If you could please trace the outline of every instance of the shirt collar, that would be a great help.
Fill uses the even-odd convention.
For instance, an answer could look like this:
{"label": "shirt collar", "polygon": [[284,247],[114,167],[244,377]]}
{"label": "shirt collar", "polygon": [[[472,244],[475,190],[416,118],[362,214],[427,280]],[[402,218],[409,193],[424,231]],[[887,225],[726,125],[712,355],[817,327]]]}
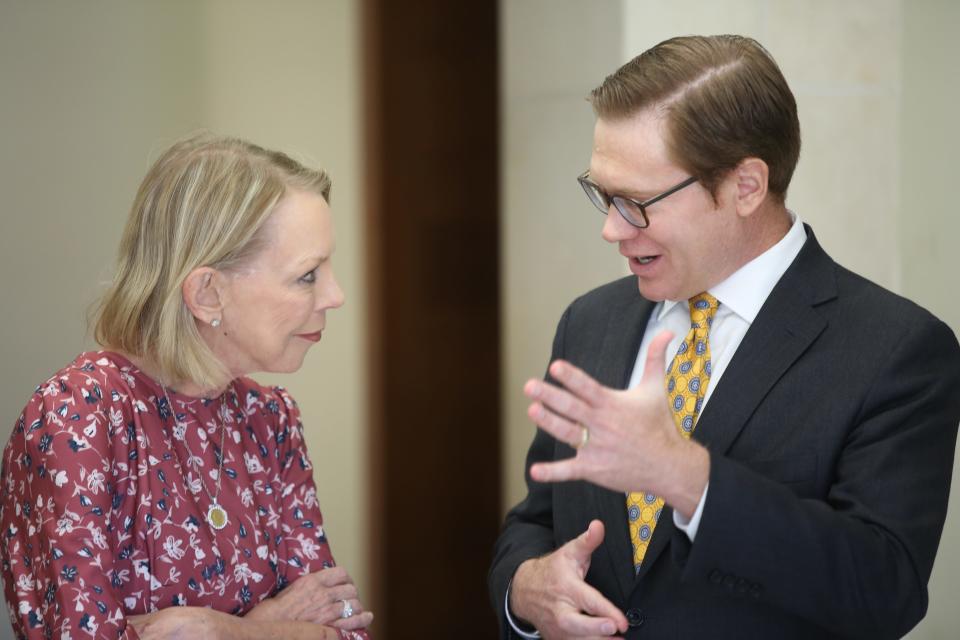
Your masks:
{"label": "shirt collar", "polygon": [[[801,220],[794,212],[788,211],[793,223],[783,238],[770,248],[743,266],[722,282],[707,291],[721,303],[749,323],[753,322],[773,288],[799,253],[806,239],[806,234]],[[664,300],[658,315],[659,322],[682,301]]]}

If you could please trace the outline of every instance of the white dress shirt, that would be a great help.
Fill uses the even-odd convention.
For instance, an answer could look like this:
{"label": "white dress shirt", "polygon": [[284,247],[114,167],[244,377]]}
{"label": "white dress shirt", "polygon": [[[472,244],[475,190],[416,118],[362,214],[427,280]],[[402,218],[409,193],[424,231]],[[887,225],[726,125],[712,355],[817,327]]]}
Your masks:
{"label": "white dress shirt", "polygon": [[[725,280],[708,290],[720,303],[709,332],[708,340],[711,356],[712,372],[701,409],[702,413],[719,381],[750,326],[776,284],[799,253],[807,237],[801,220],[791,212],[793,223],[786,235],[775,245],[740,268]],[[668,346],[663,367],[663,375],[690,329],[688,301],[667,301],[659,302],[653,309],[642,340],[628,387],[635,387],[642,378],[649,344],[655,336],[666,329],[675,334]],[[673,512],[674,524],[688,535],[692,542],[695,538],[709,486],[704,490],[693,516],[687,521],[677,511]]]}
{"label": "white dress shirt", "polygon": [[[708,335],[712,372],[701,409],[703,411],[719,381],[749,328],[774,287],[802,249],[806,236],[801,219],[790,211],[793,223],[790,229],[778,243],[743,266],[722,282],[707,291],[720,302]],[[660,377],[664,376],[667,368],[691,328],[688,301],[667,301],[659,302],[653,309],[641,343],[628,387],[634,388],[643,377],[648,347],[653,338],[664,330],[670,330],[674,335],[668,346]],[[708,483],[689,522],[673,511],[674,524],[693,541],[696,535],[709,487]],[[509,611],[509,585],[504,603],[508,622],[518,634],[525,638],[540,638],[540,633],[520,630]]]}

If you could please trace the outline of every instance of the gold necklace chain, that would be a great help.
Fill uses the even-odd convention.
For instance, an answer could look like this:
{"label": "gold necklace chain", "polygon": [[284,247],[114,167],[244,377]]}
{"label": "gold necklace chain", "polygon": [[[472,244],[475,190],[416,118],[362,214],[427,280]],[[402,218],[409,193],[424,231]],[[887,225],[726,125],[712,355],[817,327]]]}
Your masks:
{"label": "gold necklace chain", "polygon": [[[161,382],[161,388],[164,394],[164,398],[172,414],[175,426],[183,433],[182,441],[188,452],[190,465],[198,475],[203,489],[211,503],[207,511],[206,520],[211,527],[217,530],[223,529],[228,522],[228,514],[224,507],[218,503],[218,498],[221,490],[223,462],[225,455],[224,449],[226,429],[226,423],[223,417],[223,412],[226,405],[226,399],[220,407],[220,426],[221,436],[219,462],[216,483],[216,493],[212,494],[208,489],[201,470],[197,462],[198,458],[193,453],[186,436],[186,426],[180,422],[170,399],[165,385]],[[235,404],[239,404],[235,390],[231,381],[230,387]],[[190,493],[195,495],[195,492],[185,480],[185,484]],[[175,440],[177,434],[171,434]],[[174,448],[175,455],[179,456]]]}

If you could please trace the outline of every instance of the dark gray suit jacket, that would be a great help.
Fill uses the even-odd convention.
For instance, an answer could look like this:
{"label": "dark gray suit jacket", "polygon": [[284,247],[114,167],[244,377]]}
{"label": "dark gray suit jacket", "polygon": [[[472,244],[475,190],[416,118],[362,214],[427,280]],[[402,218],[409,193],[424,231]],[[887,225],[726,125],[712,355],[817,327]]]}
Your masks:
{"label": "dark gray suit jacket", "polygon": [[[951,329],[921,308],[842,268],[828,257],[807,227],[807,241],[758,314],[700,416],[694,435],[711,453],[709,491],[695,543],[673,525],[671,510],[665,507],[638,576],[634,574],[623,494],[583,482],[540,484],[527,479],[528,496],[507,515],[490,573],[491,598],[501,620],[502,637],[516,637],[503,617],[504,595],[518,565],[528,559],[550,552],[583,532],[593,518],[605,522],[607,537],[594,554],[586,580],[626,613],[631,625],[626,638],[897,638],[920,621],[927,608],[927,585],[945,519],[960,409],[960,348]],[[565,358],[610,387],[624,388],[628,381],[653,303],[642,298],[632,275],[599,288],[572,302],[559,323],[550,360]],[[537,429],[526,464],[574,455],[569,447]]]}

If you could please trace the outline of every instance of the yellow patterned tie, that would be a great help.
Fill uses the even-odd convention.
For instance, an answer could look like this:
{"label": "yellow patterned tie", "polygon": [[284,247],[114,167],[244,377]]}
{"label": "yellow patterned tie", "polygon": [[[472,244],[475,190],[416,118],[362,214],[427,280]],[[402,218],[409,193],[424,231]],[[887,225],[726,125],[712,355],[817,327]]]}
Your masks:
{"label": "yellow patterned tie", "polygon": [[[666,372],[665,381],[667,395],[676,426],[684,437],[689,438],[695,426],[708,385],[711,372],[710,351],[708,341],[708,332],[720,303],[711,295],[702,293],[689,300],[691,328]],[[651,493],[628,493],[626,501],[635,568],[639,570],[663,507],[663,499]]]}

